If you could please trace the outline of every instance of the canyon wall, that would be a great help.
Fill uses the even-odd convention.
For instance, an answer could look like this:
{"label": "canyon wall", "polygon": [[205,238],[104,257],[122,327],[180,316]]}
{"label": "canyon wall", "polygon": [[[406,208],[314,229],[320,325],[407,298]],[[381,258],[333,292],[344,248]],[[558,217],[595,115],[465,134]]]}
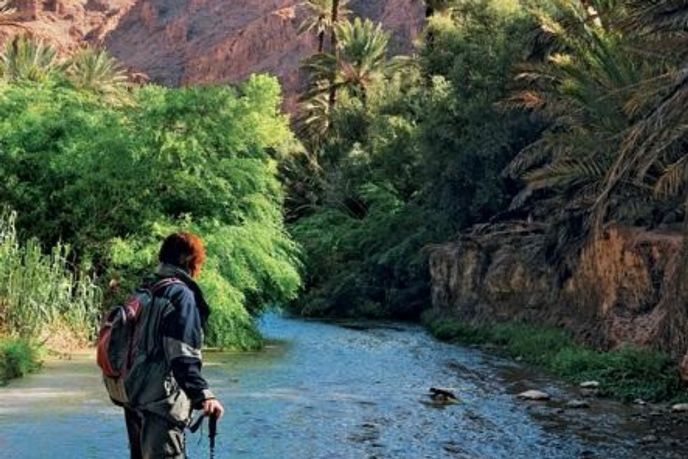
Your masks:
{"label": "canyon wall", "polygon": [[[317,46],[314,35],[296,33],[306,14],[301,0],[17,0],[11,23],[0,27],[0,39],[26,30],[51,42],[64,52],[69,52],[86,43],[104,46],[131,71],[145,74],[156,82],[172,86],[226,82],[238,82],[255,72],[267,72],[279,76],[292,108],[296,96],[302,87],[304,80],[299,69],[300,59],[314,52]],[[381,22],[393,33],[392,52],[409,52],[424,23],[423,2],[415,0],[353,0],[349,5],[356,14]]]}
{"label": "canyon wall", "polygon": [[[516,320],[567,328],[581,341],[603,349],[613,349],[627,344],[658,349],[668,352],[679,362],[688,352],[688,321],[684,299],[686,287],[680,280],[682,237],[678,231],[646,231],[635,228],[609,228],[601,239],[584,249],[574,270],[564,277],[540,256],[544,230],[524,223],[491,228],[489,232],[478,231],[432,249],[430,260],[433,306],[438,311],[472,323]],[[688,378],[688,358],[683,367]]]}

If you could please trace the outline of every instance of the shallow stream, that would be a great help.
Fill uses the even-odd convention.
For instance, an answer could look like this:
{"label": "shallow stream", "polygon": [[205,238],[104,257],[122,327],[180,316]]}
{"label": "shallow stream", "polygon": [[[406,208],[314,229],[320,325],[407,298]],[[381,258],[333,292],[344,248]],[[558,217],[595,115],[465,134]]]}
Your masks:
{"label": "shallow stream", "polygon": [[[271,343],[264,352],[247,354],[207,353],[205,372],[213,388],[230,410],[220,425],[216,458],[296,459],[449,458],[678,458],[687,457],[688,418],[663,413],[652,407],[627,406],[594,398],[588,410],[563,409],[564,402],[581,396],[576,389],[551,380],[513,362],[473,348],[464,348],[437,342],[418,326],[392,323],[328,323],[290,319],[271,314],[262,320],[261,328]],[[7,459],[122,458],[128,457],[122,414],[107,401],[92,355],[78,355],[69,360],[48,361],[43,371],[0,388],[0,457]],[[431,385],[455,388],[462,403],[440,408],[427,402],[426,391]],[[518,401],[514,394],[526,389],[546,390],[555,400],[545,403]],[[190,459],[207,458],[207,439],[197,434],[188,437]]]}

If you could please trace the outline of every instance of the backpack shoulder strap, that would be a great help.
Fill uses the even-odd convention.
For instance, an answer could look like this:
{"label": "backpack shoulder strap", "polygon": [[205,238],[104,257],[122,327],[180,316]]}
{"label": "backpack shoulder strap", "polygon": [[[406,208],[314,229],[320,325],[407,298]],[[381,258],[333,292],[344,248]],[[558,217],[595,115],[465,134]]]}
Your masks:
{"label": "backpack shoulder strap", "polygon": [[169,286],[177,284],[184,284],[179,278],[169,277],[171,278],[164,278],[150,286],[148,290],[154,295],[159,291]]}

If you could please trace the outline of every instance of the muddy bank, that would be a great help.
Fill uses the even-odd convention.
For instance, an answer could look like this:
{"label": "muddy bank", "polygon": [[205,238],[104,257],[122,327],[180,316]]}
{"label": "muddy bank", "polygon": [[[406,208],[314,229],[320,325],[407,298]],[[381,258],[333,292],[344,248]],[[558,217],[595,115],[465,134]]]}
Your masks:
{"label": "muddy bank", "polygon": [[682,249],[682,239],[679,233],[666,231],[649,232],[634,228],[610,228],[602,239],[584,249],[571,271],[556,269],[546,261],[545,252],[544,228],[526,223],[512,223],[468,233],[454,242],[435,247],[432,251],[430,262],[433,306],[436,310],[461,320],[473,323],[513,320],[564,327],[572,332],[580,342],[602,349],[614,349],[626,344],[657,349],[668,353],[679,363],[688,352],[688,323],[679,274],[679,265]]}

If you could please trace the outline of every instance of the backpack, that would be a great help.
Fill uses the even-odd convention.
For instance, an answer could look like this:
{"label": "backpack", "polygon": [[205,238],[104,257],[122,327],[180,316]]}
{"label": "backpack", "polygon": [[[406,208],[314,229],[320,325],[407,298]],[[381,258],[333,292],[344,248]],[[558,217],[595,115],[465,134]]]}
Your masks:
{"label": "backpack", "polygon": [[111,399],[118,406],[129,406],[133,394],[128,393],[127,379],[136,364],[140,364],[140,359],[136,359],[142,332],[145,326],[140,319],[145,308],[150,308],[157,292],[173,284],[182,283],[178,278],[166,278],[150,286],[137,289],[127,300],[123,306],[119,306],[113,309],[106,315],[98,335],[97,346],[97,364],[101,369],[105,386]]}

